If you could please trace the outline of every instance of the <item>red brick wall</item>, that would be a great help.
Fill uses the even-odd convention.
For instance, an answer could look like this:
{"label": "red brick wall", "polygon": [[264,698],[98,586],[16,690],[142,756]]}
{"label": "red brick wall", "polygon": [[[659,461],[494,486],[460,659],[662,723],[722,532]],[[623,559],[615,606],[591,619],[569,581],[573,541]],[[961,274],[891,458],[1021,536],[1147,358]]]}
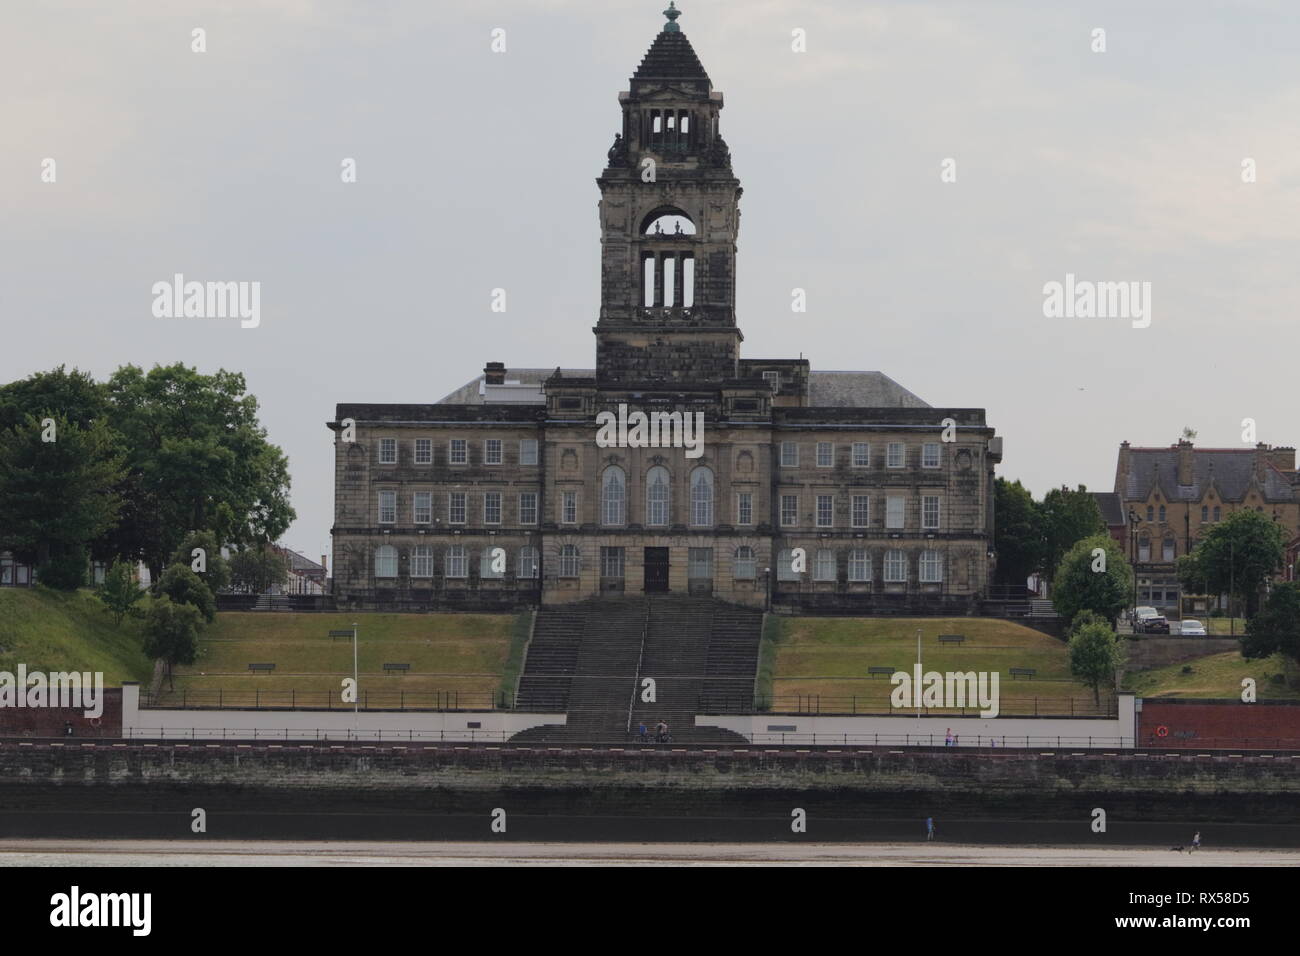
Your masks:
{"label": "red brick wall", "polygon": [[1300,705],[1262,702],[1249,704],[1233,701],[1214,701],[1182,702],[1145,699],[1138,714],[1138,746],[1180,749],[1243,749],[1300,748]]}
{"label": "red brick wall", "polygon": [[122,725],[122,693],[120,688],[104,688],[103,714],[97,722],[86,718],[81,708],[30,708],[0,707],[0,736],[13,737],[65,737],[67,724],[72,723],[74,737],[120,737]]}

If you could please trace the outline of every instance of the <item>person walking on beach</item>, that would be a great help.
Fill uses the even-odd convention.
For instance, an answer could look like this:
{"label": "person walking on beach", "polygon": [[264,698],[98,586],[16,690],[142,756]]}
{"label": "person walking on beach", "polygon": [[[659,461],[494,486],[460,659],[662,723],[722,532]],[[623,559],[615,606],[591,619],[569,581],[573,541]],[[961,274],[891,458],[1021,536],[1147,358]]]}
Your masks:
{"label": "person walking on beach", "polygon": [[1194,835],[1191,845],[1191,851],[1194,851],[1200,848],[1200,834],[1198,830]]}
{"label": "person walking on beach", "polygon": [[927,841],[933,841],[935,829],[934,822],[932,817],[927,817],[926,819]]}

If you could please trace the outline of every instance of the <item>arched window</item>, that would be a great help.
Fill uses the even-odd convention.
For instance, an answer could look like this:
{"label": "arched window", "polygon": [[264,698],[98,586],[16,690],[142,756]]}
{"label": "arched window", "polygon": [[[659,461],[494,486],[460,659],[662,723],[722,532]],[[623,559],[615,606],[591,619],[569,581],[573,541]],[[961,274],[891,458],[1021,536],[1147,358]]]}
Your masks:
{"label": "arched window", "polygon": [[580,563],[579,558],[579,548],[575,545],[570,544],[562,546],[560,557],[560,568],[559,573],[560,577],[567,577],[571,578],[579,576]]}
{"label": "arched window", "polygon": [[756,578],[756,562],[753,548],[748,546],[742,546],[736,549],[733,570],[734,578],[738,580],[751,580]]}
{"label": "arched window", "polygon": [[1148,504],[1146,511],[1146,518],[1147,522],[1154,522],[1154,507]]}
{"label": "arched window", "polygon": [[848,577],[850,582],[865,582],[871,580],[871,563],[866,549],[855,549],[850,552],[848,570]]}
{"label": "arched window", "polygon": [[708,467],[700,466],[691,472],[691,526],[706,527],[713,525],[713,508],[714,496],[713,473]]}
{"label": "arched window", "polygon": [[538,575],[538,553],[535,547],[525,546],[520,549],[518,557],[517,577],[521,579],[535,579]]}
{"label": "arched window", "polygon": [[390,545],[382,545],[375,550],[375,578],[397,578],[398,556],[396,548]]}
{"label": "arched window", "polygon": [[1203,505],[1201,508],[1201,522],[1208,522],[1209,512],[1208,506]]}
{"label": "arched window", "polygon": [[1146,537],[1140,537],[1138,543],[1138,560],[1142,562],[1150,562],[1151,546],[1150,539]]}
{"label": "arched window", "polygon": [[924,583],[940,583],[943,579],[943,567],[941,555],[938,551],[926,550],[921,553],[919,568],[920,581]]}
{"label": "arched window", "polygon": [[834,551],[830,549],[819,549],[816,554],[814,573],[814,581],[834,581],[836,577],[836,561]]}
{"label": "arched window", "polygon": [[445,578],[468,578],[468,562],[465,547],[461,545],[454,545],[447,548]]}
{"label": "arched window", "polygon": [[1216,523],[1221,520],[1221,506],[1213,506],[1213,519]]}
{"label": "arched window", "polygon": [[617,466],[611,466],[605,470],[602,480],[602,524],[606,526],[621,526],[625,524],[626,482],[623,470]]}
{"label": "arched window", "polygon": [[654,466],[648,472],[646,478],[646,525],[651,526],[665,526],[669,523],[670,507],[670,477],[667,469],[662,466]]}
{"label": "arched window", "polygon": [[1176,543],[1174,537],[1167,537],[1163,539],[1162,550],[1162,560],[1165,562],[1174,562],[1176,554]]}
{"label": "arched window", "polygon": [[1166,522],[1166,506],[1162,505],[1159,508],[1159,522],[1164,523]]}
{"label": "arched window", "polygon": [[901,550],[890,550],[885,553],[884,566],[884,580],[889,583],[907,583],[907,559],[905,553]]}

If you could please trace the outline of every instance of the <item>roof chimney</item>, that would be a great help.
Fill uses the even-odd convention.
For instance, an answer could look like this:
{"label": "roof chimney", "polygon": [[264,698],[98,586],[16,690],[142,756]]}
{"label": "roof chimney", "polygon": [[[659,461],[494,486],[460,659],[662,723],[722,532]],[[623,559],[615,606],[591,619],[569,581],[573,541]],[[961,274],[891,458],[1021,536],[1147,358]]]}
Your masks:
{"label": "roof chimney", "polygon": [[1255,454],[1255,471],[1256,477],[1262,485],[1266,478],[1267,468],[1270,457],[1270,446],[1266,443],[1261,442],[1256,445]]}
{"label": "roof chimney", "polygon": [[1123,441],[1119,447],[1114,491],[1123,497],[1126,493],[1127,481],[1131,466],[1130,451],[1130,445],[1129,441]]}
{"label": "roof chimney", "polygon": [[504,363],[500,362],[488,362],[483,370],[484,374],[484,382],[488,385],[501,385],[505,384],[505,380],[506,368]]}
{"label": "roof chimney", "polygon": [[1296,450],[1292,447],[1273,447],[1269,453],[1269,459],[1278,470],[1285,472],[1292,472],[1296,470]]}
{"label": "roof chimney", "polygon": [[1176,447],[1178,455],[1178,465],[1177,482],[1179,486],[1191,486],[1194,482],[1194,456],[1193,443],[1186,439],[1180,439]]}
{"label": "roof chimney", "polygon": [[323,570],[327,571],[327,560],[326,555],[322,554],[320,560],[320,564]]}

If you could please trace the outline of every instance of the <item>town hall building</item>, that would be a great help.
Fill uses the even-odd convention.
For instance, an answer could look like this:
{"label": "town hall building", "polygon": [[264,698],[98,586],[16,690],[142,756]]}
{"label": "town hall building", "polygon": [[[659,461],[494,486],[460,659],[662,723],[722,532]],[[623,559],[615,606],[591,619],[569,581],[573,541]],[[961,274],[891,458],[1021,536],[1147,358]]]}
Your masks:
{"label": "town hall building", "polygon": [[[1002,446],[980,408],[934,408],[879,371],[815,371],[807,358],[743,358],[735,305],[740,187],[719,122],[723,102],[669,6],[668,19],[620,97],[621,123],[600,178],[601,304],[595,327],[595,367],[545,369],[488,361],[482,373],[437,402],[425,404],[338,404],[333,422],[336,454],[333,591],[338,606],[406,610],[499,607],[654,593],[708,594],[732,602],[877,613],[974,611],[993,574],[993,481]],[[666,426],[647,437],[641,419]]]}

